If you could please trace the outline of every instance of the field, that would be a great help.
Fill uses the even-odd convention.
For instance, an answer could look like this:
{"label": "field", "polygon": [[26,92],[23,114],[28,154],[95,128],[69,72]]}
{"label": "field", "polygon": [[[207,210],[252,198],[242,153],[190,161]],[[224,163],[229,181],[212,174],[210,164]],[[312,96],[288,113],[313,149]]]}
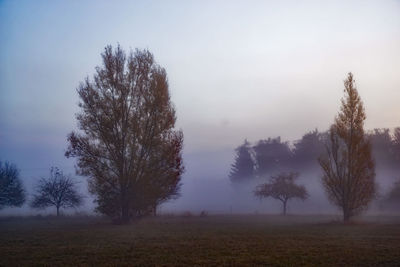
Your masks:
{"label": "field", "polygon": [[50,217],[0,218],[0,266],[62,265],[119,266],[123,265],[138,266],[158,265],[169,266],[192,265],[203,266],[241,266],[245,265],[306,266],[400,266],[400,217],[368,217],[351,224],[344,225],[327,216],[289,216],[285,217],[261,215],[222,215],[220,216],[193,217],[167,216],[144,219],[128,225],[113,225],[103,218],[87,217],[68,217],[59,219]]}

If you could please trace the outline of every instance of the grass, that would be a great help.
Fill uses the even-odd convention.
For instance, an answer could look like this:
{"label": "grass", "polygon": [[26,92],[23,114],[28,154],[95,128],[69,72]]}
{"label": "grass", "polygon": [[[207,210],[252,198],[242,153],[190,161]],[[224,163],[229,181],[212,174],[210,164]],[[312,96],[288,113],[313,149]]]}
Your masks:
{"label": "grass", "polygon": [[71,265],[97,266],[101,265],[114,266],[179,266],[183,265],[196,266],[242,266],[246,265],[303,266],[398,266],[400,262],[400,218],[367,218],[366,222],[345,225],[333,222],[331,217],[315,216],[290,216],[286,217],[258,215],[240,216],[181,217],[161,217],[144,219],[129,225],[113,225],[101,218],[85,217],[76,218],[70,217],[60,219],[44,217],[12,218],[0,218],[0,266],[7,266],[44,266]]}

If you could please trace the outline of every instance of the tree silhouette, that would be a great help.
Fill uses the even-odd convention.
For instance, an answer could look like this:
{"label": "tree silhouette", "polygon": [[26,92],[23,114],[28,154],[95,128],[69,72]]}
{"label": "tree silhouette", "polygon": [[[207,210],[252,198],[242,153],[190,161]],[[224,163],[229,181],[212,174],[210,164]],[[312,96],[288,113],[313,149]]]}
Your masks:
{"label": "tree silhouette", "polygon": [[271,176],[270,183],[261,184],[257,186],[254,192],[255,196],[262,198],[271,197],[278,200],[282,202],[283,208],[283,215],[286,215],[287,209],[287,203],[290,199],[294,198],[298,198],[304,200],[309,196],[304,186],[299,185],[295,184],[295,180],[297,179],[299,175],[298,173],[291,172],[289,173],[281,173],[275,176]]}
{"label": "tree silhouette", "polygon": [[244,182],[248,181],[253,178],[254,178],[254,163],[251,155],[251,151],[250,143],[246,140],[245,139],[244,143],[235,149],[236,153],[236,155],[235,162],[232,164],[231,169],[229,176],[229,177],[233,183]]}
{"label": "tree silhouette", "polygon": [[36,193],[33,198],[31,205],[32,208],[43,209],[52,206],[56,207],[56,213],[58,217],[60,208],[64,208],[79,207],[82,203],[83,198],[79,195],[77,191],[76,184],[70,177],[64,175],[62,171],[55,167],[52,167],[50,171],[50,177],[47,179],[42,177],[39,181],[36,189]]}
{"label": "tree silhouette", "polygon": [[376,167],[389,168],[398,168],[400,164],[398,164],[396,157],[396,149],[394,141],[390,134],[389,129],[385,128],[383,129],[374,129],[370,134],[369,132],[368,137],[371,143],[372,149],[372,155],[376,162]]}
{"label": "tree silhouette", "polygon": [[294,143],[293,156],[290,168],[294,168],[303,169],[313,167],[318,164],[317,159],[320,154],[324,152],[324,145],[322,139],[322,134],[316,129],[312,131],[305,133],[300,140]]}
{"label": "tree silhouette", "polygon": [[400,127],[396,127],[394,131],[393,141],[395,153],[397,161],[397,166],[400,166]]}
{"label": "tree silhouette", "polygon": [[96,68],[96,72],[92,81],[88,78],[79,86],[78,91],[81,101],[79,105],[81,112],[76,116],[80,132],[73,132],[68,136],[69,146],[66,153],[66,157],[76,157],[78,161],[78,173],[89,177],[89,191],[95,195],[97,204],[97,211],[123,223],[127,222],[132,218],[147,213],[161,203],[179,195],[180,181],[181,175],[184,169],[182,159],[183,132],[174,130],[176,118],[175,110],[170,100],[169,90],[166,71],[155,62],[152,54],[146,50],[137,50],[127,56],[119,46],[114,50],[108,45],[102,55],[103,65]]}
{"label": "tree silhouette", "polygon": [[[320,167],[318,158],[327,151],[325,145],[330,143],[330,135],[329,131],[320,132],[316,129],[305,133],[300,140],[294,141],[292,149],[288,146],[288,142],[283,142],[278,138],[269,138],[258,141],[254,147],[248,147],[245,150],[242,145],[237,148],[235,162],[232,164],[230,176],[233,182],[236,178],[245,177],[251,177],[250,174],[254,168],[254,176],[262,176],[273,174],[288,169],[298,171],[312,171]],[[379,170],[388,169],[395,171],[400,170],[400,127],[397,127],[392,134],[388,128],[375,129],[365,134],[371,145],[372,156],[376,162],[376,166]],[[240,175],[238,169],[242,170],[244,174]],[[246,154],[246,150],[250,151],[251,156]],[[252,159],[254,167],[252,168],[250,159]],[[249,142],[246,141],[248,146]]]}
{"label": "tree silhouette", "polygon": [[292,157],[292,153],[287,142],[281,142],[281,137],[275,138],[270,138],[266,140],[260,140],[254,148],[257,167],[257,174],[261,176],[275,172],[285,170],[291,162]]}
{"label": "tree silhouette", "polygon": [[400,211],[399,206],[400,208],[400,179],[398,179],[393,185],[391,189],[385,199],[385,202],[389,203],[393,203],[398,209],[398,211]]}
{"label": "tree silhouette", "polygon": [[323,184],[330,200],[336,205],[342,209],[344,222],[348,221],[351,217],[357,214],[368,205],[375,195],[375,168],[371,153],[371,146],[369,141],[364,134],[363,124],[366,117],[363,105],[354,83],[353,75],[349,73],[347,78],[344,82],[345,90],[345,96],[342,100],[341,110],[330,129],[329,143],[326,146],[327,153],[319,158],[319,161],[324,174],[322,178]]}
{"label": "tree silhouette", "polygon": [[20,207],[25,201],[25,192],[23,188],[22,183],[19,177],[19,172],[14,164],[9,164],[7,161],[3,164],[0,160],[0,209],[3,209],[4,207],[11,206]]}

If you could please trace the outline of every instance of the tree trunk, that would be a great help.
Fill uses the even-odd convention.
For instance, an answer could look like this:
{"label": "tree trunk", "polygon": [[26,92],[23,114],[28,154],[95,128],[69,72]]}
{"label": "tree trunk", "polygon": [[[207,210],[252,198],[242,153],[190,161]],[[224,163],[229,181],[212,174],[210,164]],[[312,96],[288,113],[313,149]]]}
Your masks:
{"label": "tree trunk", "polygon": [[125,223],[123,224],[129,223],[130,218],[129,213],[129,209],[127,205],[123,205],[121,212],[121,223]]}
{"label": "tree trunk", "polygon": [[56,206],[57,214],[57,218],[59,215],[59,206]]}
{"label": "tree trunk", "polygon": [[153,216],[157,216],[157,205],[154,205],[153,210]]}
{"label": "tree trunk", "polygon": [[349,221],[350,219],[350,215],[349,211],[345,208],[343,210],[343,222],[345,222],[345,223]]}
{"label": "tree trunk", "polygon": [[130,219],[129,212],[130,212],[129,205],[129,199],[127,195],[126,191],[122,185],[121,184],[122,189],[121,190],[121,222],[119,223],[125,224],[129,223]]}
{"label": "tree trunk", "polygon": [[121,212],[121,223],[125,224],[129,223],[130,219],[130,215],[129,202],[128,198],[125,195],[125,193],[123,193],[122,198],[121,205],[122,203]]}
{"label": "tree trunk", "polygon": [[287,200],[283,201],[283,215],[286,216],[287,206],[287,201],[285,201]]}

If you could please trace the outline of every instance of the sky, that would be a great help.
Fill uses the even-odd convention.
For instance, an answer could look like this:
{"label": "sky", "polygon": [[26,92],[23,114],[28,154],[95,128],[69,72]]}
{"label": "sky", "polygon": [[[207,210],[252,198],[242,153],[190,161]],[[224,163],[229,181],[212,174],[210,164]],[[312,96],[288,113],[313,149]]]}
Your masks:
{"label": "sky", "polygon": [[102,64],[100,55],[108,44],[115,46],[119,44],[126,50],[138,48],[151,50],[159,64],[167,70],[172,101],[177,109],[177,127],[184,131],[184,156],[186,172],[183,178],[183,197],[196,187],[191,181],[205,179],[226,179],[234,156],[234,149],[246,138],[252,142],[270,137],[280,136],[285,140],[297,140],[306,132],[316,128],[326,131],[340,108],[340,100],[343,95],[343,82],[348,72],[352,71],[367,114],[366,129],[400,126],[400,1],[172,1],[22,1],[0,0],[0,160],[16,163],[29,188],[39,177],[48,175],[50,166],[58,166],[68,173],[74,173],[74,160],[64,158],[67,134],[76,128],[75,114],[78,110],[77,85],[87,76],[92,77],[96,66]]}

